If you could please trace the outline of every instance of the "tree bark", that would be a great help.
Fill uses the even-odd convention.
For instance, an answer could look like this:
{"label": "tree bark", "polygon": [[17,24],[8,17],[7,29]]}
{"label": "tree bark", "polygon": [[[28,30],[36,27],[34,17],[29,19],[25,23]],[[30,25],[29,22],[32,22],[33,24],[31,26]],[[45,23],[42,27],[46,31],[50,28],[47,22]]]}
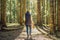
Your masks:
{"label": "tree bark", "polygon": [[23,25],[23,20],[24,22],[23,17],[26,11],[26,0],[21,0],[20,3],[21,3],[20,10],[20,24]]}
{"label": "tree bark", "polygon": [[6,0],[1,0],[1,17],[2,15],[1,20],[4,26],[5,25],[6,27],[6,18],[5,20],[6,16]]}
{"label": "tree bark", "polygon": [[41,8],[40,1],[42,0],[37,0],[37,24],[40,25],[41,23]]}

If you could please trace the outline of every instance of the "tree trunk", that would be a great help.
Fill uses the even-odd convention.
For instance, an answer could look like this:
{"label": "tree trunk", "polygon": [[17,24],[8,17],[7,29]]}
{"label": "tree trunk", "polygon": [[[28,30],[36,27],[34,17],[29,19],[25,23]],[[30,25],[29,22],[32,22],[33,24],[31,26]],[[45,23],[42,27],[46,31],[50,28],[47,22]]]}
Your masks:
{"label": "tree trunk", "polygon": [[40,25],[41,23],[41,9],[40,0],[37,0],[37,24]]}
{"label": "tree trunk", "polygon": [[1,20],[4,26],[6,26],[6,18],[5,20],[6,16],[6,0],[1,0],[1,17],[2,15]]}

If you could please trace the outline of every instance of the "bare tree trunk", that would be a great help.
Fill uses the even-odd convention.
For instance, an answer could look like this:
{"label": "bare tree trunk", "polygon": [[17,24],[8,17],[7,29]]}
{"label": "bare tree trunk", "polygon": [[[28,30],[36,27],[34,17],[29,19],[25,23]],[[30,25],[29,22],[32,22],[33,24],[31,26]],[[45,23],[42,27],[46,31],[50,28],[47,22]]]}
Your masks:
{"label": "bare tree trunk", "polygon": [[58,26],[57,24],[58,27],[59,32],[60,30],[60,0],[58,0],[58,16],[57,14],[58,18]]}
{"label": "bare tree trunk", "polygon": [[6,18],[5,20],[6,16],[6,0],[1,0],[1,17],[2,15],[1,20],[4,26],[6,26]]}
{"label": "bare tree trunk", "polygon": [[21,3],[20,10],[20,24],[23,25],[23,20],[24,22],[23,17],[26,11],[26,0],[21,0],[20,3]]}
{"label": "bare tree trunk", "polygon": [[41,25],[41,8],[40,1],[42,0],[37,0],[37,24],[40,25]]}
{"label": "bare tree trunk", "polygon": [[51,23],[50,28],[50,33],[54,33],[56,25],[56,20],[55,22],[56,19],[55,18],[56,14],[55,16],[56,12],[54,11],[56,11],[55,7],[56,3],[55,5],[55,0],[50,0],[50,4],[51,2],[50,7],[50,14],[51,12],[50,19],[50,25]]}

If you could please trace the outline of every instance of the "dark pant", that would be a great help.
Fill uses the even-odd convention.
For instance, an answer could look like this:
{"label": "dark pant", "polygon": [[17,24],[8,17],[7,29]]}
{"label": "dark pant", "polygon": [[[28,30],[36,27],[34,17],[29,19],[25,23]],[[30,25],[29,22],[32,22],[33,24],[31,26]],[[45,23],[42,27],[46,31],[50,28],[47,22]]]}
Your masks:
{"label": "dark pant", "polygon": [[26,25],[26,29],[27,35],[31,35],[31,25]]}

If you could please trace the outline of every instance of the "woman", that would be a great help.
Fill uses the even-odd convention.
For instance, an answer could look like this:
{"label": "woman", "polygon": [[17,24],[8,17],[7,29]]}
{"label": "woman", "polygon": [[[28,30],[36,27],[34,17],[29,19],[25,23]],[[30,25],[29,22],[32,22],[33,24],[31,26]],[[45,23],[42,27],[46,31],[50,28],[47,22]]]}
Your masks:
{"label": "woman", "polygon": [[28,10],[25,15],[25,22],[27,34],[27,38],[31,37],[31,16]]}

